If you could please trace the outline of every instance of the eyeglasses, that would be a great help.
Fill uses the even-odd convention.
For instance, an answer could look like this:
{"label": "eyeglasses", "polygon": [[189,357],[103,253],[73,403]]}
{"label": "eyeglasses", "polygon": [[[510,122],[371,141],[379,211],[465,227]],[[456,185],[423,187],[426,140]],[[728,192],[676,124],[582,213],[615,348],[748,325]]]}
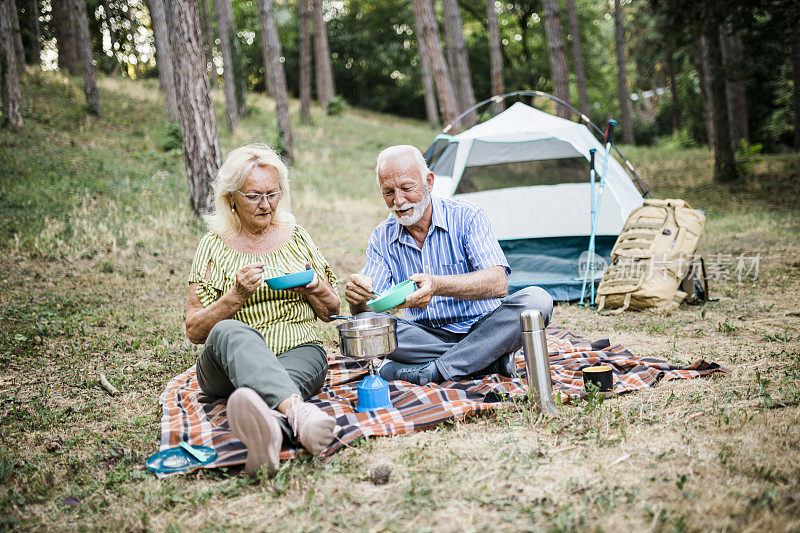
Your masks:
{"label": "eyeglasses", "polygon": [[243,193],[239,190],[235,190],[249,203],[255,205],[259,205],[264,198],[270,204],[278,202],[282,196],[283,192],[280,190],[265,194],[255,193]]}

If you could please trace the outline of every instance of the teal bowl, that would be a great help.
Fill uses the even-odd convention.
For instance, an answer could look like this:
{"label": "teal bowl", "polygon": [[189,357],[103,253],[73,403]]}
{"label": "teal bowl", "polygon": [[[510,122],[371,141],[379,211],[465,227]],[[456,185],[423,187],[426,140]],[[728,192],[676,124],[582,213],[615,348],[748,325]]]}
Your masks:
{"label": "teal bowl", "polygon": [[404,303],[407,296],[414,292],[417,288],[413,280],[407,280],[386,290],[376,298],[367,301],[366,305],[374,312],[383,312],[398,306]]}
{"label": "teal bowl", "polygon": [[265,279],[266,284],[270,289],[277,290],[281,290],[296,287],[303,286],[311,282],[314,276],[314,270],[312,269]]}

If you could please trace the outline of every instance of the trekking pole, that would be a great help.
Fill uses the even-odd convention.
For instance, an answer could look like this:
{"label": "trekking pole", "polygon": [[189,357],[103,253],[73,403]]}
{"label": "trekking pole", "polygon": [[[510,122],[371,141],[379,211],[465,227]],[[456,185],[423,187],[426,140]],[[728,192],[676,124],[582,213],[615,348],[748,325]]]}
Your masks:
{"label": "trekking pole", "polygon": [[[599,189],[596,206],[591,228],[589,248],[594,251],[597,224],[601,207],[604,189],[607,168],[615,125],[618,123],[611,118],[608,122],[604,137],[605,137],[605,151],[602,169],[599,184]],[[595,298],[594,281],[592,278],[591,282],[590,293],[591,295],[590,302],[591,307],[595,305]]]}
{"label": "trekking pole", "polygon": [[[595,159],[596,149],[593,148],[589,150],[590,156],[590,232],[591,230],[592,222],[594,218],[595,208],[595,176],[596,174],[594,165]],[[581,291],[581,296],[579,306],[583,306],[586,293],[586,289],[588,270],[588,266],[584,269],[584,273]],[[593,251],[591,248],[591,241],[590,243],[589,254],[590,258]]]}

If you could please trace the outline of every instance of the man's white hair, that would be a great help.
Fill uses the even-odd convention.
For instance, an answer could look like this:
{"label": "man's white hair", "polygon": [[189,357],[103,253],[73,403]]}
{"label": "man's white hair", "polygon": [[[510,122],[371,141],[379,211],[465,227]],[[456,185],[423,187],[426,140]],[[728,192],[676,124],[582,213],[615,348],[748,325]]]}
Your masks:
{"label": "man's white hair", "polygon": [[405,157],[411,158],[418,168],[421,178],[424,183],[426,177],[430,171],[426,163],[423,155],[419,149],[410,145],[397,145],[386,148],[377,155],[376,173],[376,178],[380,187],[380,177],[388,162],[394,159]]}
{"label": "man's white hair", "polygon": [[273,220],[274,224],[293,226],[295,222],[294,216],[291,212],[290,190],[288,178],[288,169],[279,156],[274,150],[264,143],[251,143],[239,147],[230,152],[220,168],[212,185],[214,193],[214,210],[203,218],[209,226],[210,231],[220,236],[223,240],[227,240],[236,235],[241,230],[241,222],[237,214],[231,210],[231,203],[230,196],[237,190],[241,188],[255,166],[268,166],[273,168],[278,172],[279,184],[283,194],[274,211]]}

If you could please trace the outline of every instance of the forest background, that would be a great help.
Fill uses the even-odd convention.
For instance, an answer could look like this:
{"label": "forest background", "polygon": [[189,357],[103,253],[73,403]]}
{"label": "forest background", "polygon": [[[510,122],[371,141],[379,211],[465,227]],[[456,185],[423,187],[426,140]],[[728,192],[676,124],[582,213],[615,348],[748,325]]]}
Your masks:
{"label": "forest background", "polygon": [[[798,61],[797,10],[790,2],[737,2],[621,1],[626,91],[633,96],[632,127],[636,144],[649,145],[670,136],[687,147],[709,142],[703,103],[703,55],[697,56],[697,44],[710,25],[723,25],[734,35],[738,56],[726,61],[720,76],[743,83],[745,97],[730,114],[743,115],[747,127],[742,139],[770,153],[797,148],[794,85]],[[425,93],[412,2],[401,0],[346,0],[321,3],[338,103],[415,118],[425,118]],[[568,65],[571,101],[579,108],[576,52],[580,53],[589,104],[587,115],[597,124],[621,115],[615,41],[614,1],[570,0],[558,10]],[[143,0],[90,0],[86,2],[92,54],[99,72],[133,78],[158,77],[158,67],[151,15]],[[529,89],[555,93],[545,23],[546,1],[493,2],[498,20],[503,86],[507,91]],[[252,91],[266,91],[258,1],[232,1],[235,82]],[[458,0],[469,67],[468,77],[475,94],[472,103],[492,97],[490,45],[486,2],[482,0]],[[22,46],[28,62],[33,62],[34,37],[39,37],[45,66],[73,70],[64,56],[57,59],[57,29],[52,22],[57,1],[16,0]],[[301,91],[301,1],[279,0],[273,5],[288,93],[299,98]],[[211,86],[223,84],[224,58],[214,2],[207,0],[199,13]],[[434,4],[440,27],[446,23],[441,2]],[[31,13],[37,13],[41,28],[32,30]],[[576,26],[567,19],[570,6],[574,8]],[[734,150],[743,149],[734,138]],[[573,47],[577,36],[581,49]],[[464,75],[451,69],[451,76]]]}

